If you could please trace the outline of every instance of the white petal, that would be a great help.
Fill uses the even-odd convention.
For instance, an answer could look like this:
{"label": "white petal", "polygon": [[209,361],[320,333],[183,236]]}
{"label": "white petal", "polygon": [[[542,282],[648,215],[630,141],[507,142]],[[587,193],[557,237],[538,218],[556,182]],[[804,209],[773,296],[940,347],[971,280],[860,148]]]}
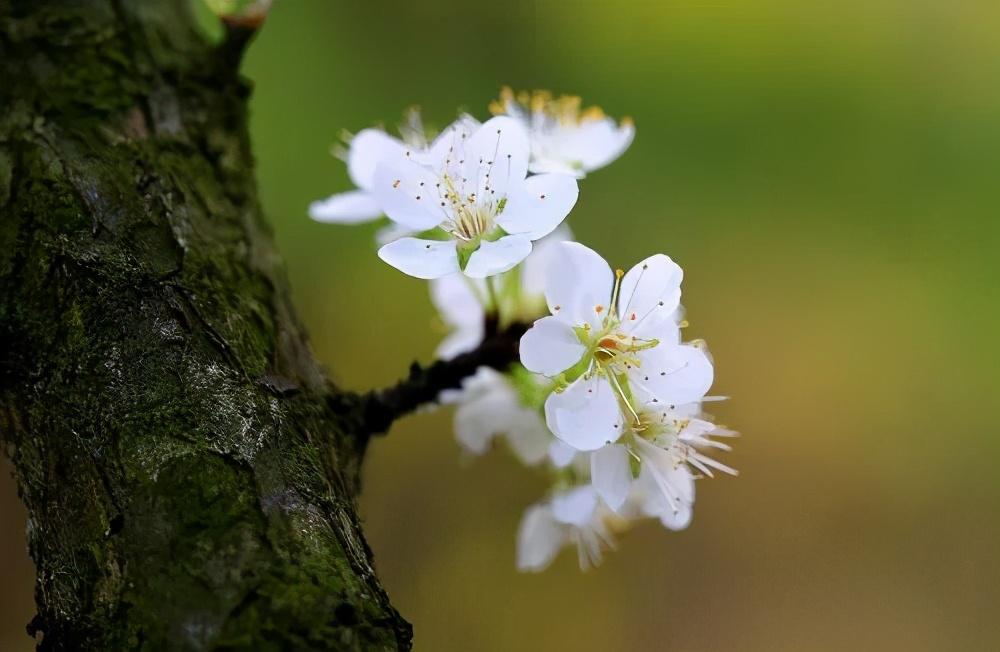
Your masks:
{"label": "white petal", "polygon": [[508,186],[512,183],[520,184],[526,176],[529,153],[528,135],[523,126],[513,119],[505,116],[498,116],[489,120],[476,130],[465,142],[463,170],[462,175],[474,182],[480,197],[492,196],[498,200],[507,194]]}
{"label": "white petal", "polygon": [[549,445],[555,438],[548,430],[541,416],[537,411],[519,405],[509,413],[509,427],[506,433],[508,443],[512,451],[521,462],[528,466],[534,466],[547,458]]}
{"label": "white petal", "polygon": [[390,243],[403,237],[415,235],[418,232],[411,228],[392,221],[388,220],[385,226],[383,226],[376,231],[375,236],[376,243],[380,246]]}
{"label": "white petal", "polygon": [[478,455],[486,452],[495,436],[505,431],[510,410],[517,407],[516,399],[501,389],[501,391],[491,391],[462,404],[456,411],[455,418],[456,437],[463,448]]}
{"label": "white petal", "polygon": [[558,468],[563,468],[571,464],[579,452],[574,448],[559,439],[554,439],[549,443],[548,454],[549,458],[554,466]]}
{"label": "white petal", "polygon": [[445,241],[426,240],[407,237],[392,242],[379,249],[378,254],[383,261],[405,273],[420,279],[435,279],[459,271],[459,266],[455,243],[451,240]]}
{"label": "white petal", "polygon": [[571,325],[589,324],[598,329],[608,312],[614,283],[614,274],[605,260],[594,251],[578,243],[566,242],[557,245],[552,260],[548,266],[546,277],[546,300],[553,315]]}
{"label": "white petal", "polygon": [[482,342],[484,334],[483,325],[480,324],[476,326],[460,327],[441,341],[436,350],[436,357],[443,360],[449,360],[459,355],[473,350]]}
{"label": "white petal", "polygon": [[691,521],[693,516],[693,504],[682,502],[677,504],[675,508],[669,510],[665,510],[659,514],[660,521],[665,527],[671,530],[678,531],[687,528]]}
{"label": "white petal", "polygon": [[484,317],[484,310],[480,297],[486,292],[482,282],[471,280],[462,274],[458,273],[433,280],[430,284],[431,300],[447,324],[454,327],[458,327],[482,324]]}
{"label": "white petal", "polygon": [[379,162],[393,159],[404,155],[408,149],[403,142],[378,129],[365,129],[354,136],[350,141],[347,161],[349,177],[360,189],[369,190],[373,187],[376,168]]}
{"label": "white petal", "polygon": [[701,400],[711,387],[714,375],[712,363],[702,349],[689,345],[661,345],[639,353],[641,363],[640,367],[629,370],[629,381],[640,389],[645,401],[666,405],[679,405]]}
{"label": "white petal", "polygon": [[691,506],[694,501],[694,484],[693,477],[688,466],[677,460],[668,452],[638,437],[636,443],[642,466],[637,484],[644,488],[644,499],[642,510],[648,515],[658,517],[665,526],[671,529],[683,529],[689,523],[691,516]]}
{"label": "white petal", "polygon": [[532,243],[528,237],[521,235],[508,235],[494,241],[483,241],[477,250],[472,253],[466,265],[464,272],[467,276],[474,278],[483,278],[502,273],[511,269],[527,257],[532,249]]}
{"label": "white petal", "polygon": [[621,433],[623,420],[614,391],[605,379],[595,376],[589,379],[579,379],[563,391],[550,394],[545,403],[546,420],[550,430],[558,437],[566,443],[580,451],[592,451],[617,440]]}
{"label": "white petal", "polygon": [[398,223],[416,230],[426,230],[436,226],[449,217],[440,204],[437,187],[437,178],[425,168],[412,161],[401,158],[379,162],[375,172],[372,192],[376,200],[389,218]]}
{"label": "white petal", "polygon": [[690,469],[685,465],[679,465],[665,470],[664,475],[665,481],[670,484],[678,495],[672,506],[661,511],[659,515],[662,524],[670,530],[682,530],[690,524],[693,514],[693,505],[695,494],[694,480]]}
{"label": "white petal", "polygon": [[611,510],[617,511],[622,507],[628,494],[632,479],[630,464],[630,456],[626,447],[622,445],[615,444],[598,449],[591,454],[591,475],[593,485],[596,491]]}
{"label": "white petal", "polygon": [[578,363],[586,351],[586,347],[581,343],[570,326],[551,316],[537,320],[532,327],[521,337],[519,349],[521,362],[528,370],[548,376],[554,376]]}
{"label": "white petal", "polygon": [[566,528],[554,520],[551,510],[547,505],[536,505],[531,507],[526,511],[519,527],[517,550],[517,565],[519,570],[536,572],[544,569],[551,563],[560,549],[567,542]]}
{"label": "white petal", "polygon": [[555,256],[558,243],[572,239],[573,234],[565,222],[550,234],[539,240],[534,242],[532,252],[525,260],[521,268],[521,285],[524,292],[531,297],[543,297],[545,290],[545,276],[547,272],[547,268]]}
{"label": "white petal", "polygon": [[583,179],[587,174],[578,161],[572,161],[568,159],[562,159],[552,158],[548,156],[533,157],[529,165],[529,171],[533,174],[546,174],[551,173],[569,175],[577,179]]}
{"label": "white petal", "polygon": [[553,518],[559,522],[580,527],[587,525],[593,518],[598,505],[596,492],[589,484],[580,486],[557,494],[551,500]]}
{"label": "white petal", "polygon": [[668,257],[660,253],[648,258],[631,268],[622,280],[619,297],[619,307],[618,312],[624,329],[628,332],[635,332],[637,328],[645,328],[645,332],[652,330],[656,324],[666,322],[674,325],[673,314],[678,308],[681,295],[682,269]]}
{"label": "white petal", "polygon": [[317,221],[327,223],[352,224],[362,223],[373,220],[382,215],[382,210],[373,196],[368,192],[360,190],[335,194],[323,200],[312,202],[308,209],[310,217]]}
{"label": "white petal", "polygon": [[583,122],[573,135],[569,155],[573,160],[578,162],[585,171],[592,171],[605,166],[619,157],[629,146],[633,140],[635,131],[634,126],[630,121],[619,126],[610,117],[603,120]]}
{"label": "white petal", "polygon": [[524,233],[533,240],[541,238],[554,230],[566,217],[576,203],[579,191],[575,178],[561,174],[543,174],[530,177],[521,184],[512,184],[504,210],[497,219],[497,223],[508,233]]}
{"label": "white petal", "polygon": [[449,154],[457,151],[464,151],[464,145],[468,138],[479,128],[480,123],[473,117],[465,113],[440,133],[431,144],[428,150],[419,160],[434,169],[442,169]]}

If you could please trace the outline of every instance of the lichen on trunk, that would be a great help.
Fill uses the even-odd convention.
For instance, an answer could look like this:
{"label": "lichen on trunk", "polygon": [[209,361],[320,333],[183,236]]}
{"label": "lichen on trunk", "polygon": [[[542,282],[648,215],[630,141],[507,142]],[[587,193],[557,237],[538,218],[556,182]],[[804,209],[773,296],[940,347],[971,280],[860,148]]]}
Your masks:
{"label": "lichen on trunk", "polygon": [[43,650],[160,650],[409,649],[410,628],[391,606],[377,580],[355,509],[367,436],[362,420],[372,407],[330,385],[315,361],[289,301],[285,277],[258,204],[246,124],[247,82],[237,75],[231,49],[210,46],[196,31],[184,0],[0,1],[0,438],[15,467],[20,492],[29,513],[28,542],[37,569],[37,616],[30,626]]}

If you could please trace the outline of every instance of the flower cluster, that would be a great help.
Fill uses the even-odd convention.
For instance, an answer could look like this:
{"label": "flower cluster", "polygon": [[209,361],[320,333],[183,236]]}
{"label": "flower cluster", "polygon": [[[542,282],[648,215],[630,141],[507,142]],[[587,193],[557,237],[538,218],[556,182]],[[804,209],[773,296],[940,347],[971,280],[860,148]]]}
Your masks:
{"label": "flower cluster", "polygon": [[545,568],[564,545],[576,544],[582,568],[598,564],[605,549],[614,547],[615,535],[637,520],[651,518],[676,531],[691,521],[696,478],[737,472],[708,454],[730,448],[719,440],[736,434],[712,422],[702,405],[723,398],[709,395],[715,369],[704,342],[682,339],[681,268],[664,254],[650,256],[627,271],[612,268],[598,253],[574,241],[564,221],[577,202],[579,179],[619,158],[633,140],[634,127],[630,121],[615,122],[596,108],[583,109],[579,97],[554,97],[546,92],[518,93],[505,89],[489,107],[495,116],[483,122],[465,114],[431,139],[414,111],[396,139],[379,129],[367,129],[350,138],[344,156],[357,190],[332,196],[309,207],[314,220],[354,224],[386,216],[391,224],[379,234],[379,258],[406,274],[431,281],[431,297],[451,332],[438,348],[443,361],[476,349],[497,325],[530,324],[520,341],[519,360],[502,369],[482,367],[458,389],[441,392],[439,402],[455,405],[455,430],[460,444],[469,454],[481,455],[501,439],[525,465],[542,470],[551,480],[551,494],[525,512],[518,536],[518,568],[533,571]]}

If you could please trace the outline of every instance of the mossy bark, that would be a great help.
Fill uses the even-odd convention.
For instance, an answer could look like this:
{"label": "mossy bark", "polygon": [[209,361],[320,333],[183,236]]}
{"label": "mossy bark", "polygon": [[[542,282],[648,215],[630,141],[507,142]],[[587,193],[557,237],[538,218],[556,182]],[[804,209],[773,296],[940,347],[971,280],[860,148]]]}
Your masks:
{"label": "mossy bark", "polygon": [[233,49],[208,45],[194,28],[185,0],[0,0],[0,438],[16,469],[19,490],[29,512],[28,544],[37,568],[37,616],[30,627],[43,650],[164,650],[409,649],[410,628],[391,607],[377,580],[356,512],[360,465],[367,439],[362,421],[371,407],[331,386],[314,359],[289,301],[286,281],[258,204],[246,127],[247,83],[236,74]]}

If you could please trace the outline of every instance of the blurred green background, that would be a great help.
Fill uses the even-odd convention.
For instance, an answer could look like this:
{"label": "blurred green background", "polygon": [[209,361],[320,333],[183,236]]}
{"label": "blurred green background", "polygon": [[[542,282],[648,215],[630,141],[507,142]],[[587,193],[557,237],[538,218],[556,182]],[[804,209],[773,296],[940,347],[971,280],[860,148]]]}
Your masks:
{"label": "blurred green background", "polygon": [[[406,105],[420,104],[428,121],[443,126],[460,106],[482,117],[501,84],[579,94],[614,115],[635,117],[638,138],[622,160],[586,179],[570,221],[579,239],[622,267],[661,250],[683,265],[690,336],[707,338],[717,364],[716,392],[734,397],[715,410],[722,422],[744,433],[728,461],[743,471],[740,477],[701,481],[693,525],[677,534],[648,523],[628,533],[600,569],[581,575],[573,554],[565,554],[543,575],[520,575],[514,569],[514,538],[522,509],[540,496],[545,484],[502,451],[482,459],[461,459],[446,411],[409,417],[374,445],[368,464],[362,511],[381,576],[396,605],[414,625],[417,650],[933,651],[1000,650],[1000,484],[995,463],[1000,447],[993,406],[1000,383],[1000,197],[1000,4],[890,0],[813,5],[792,0],[702,2],[517,1],[475,5],[454,0],[349,3],[280,0],[248,55],[244,71],[256,84],[251,110],[261,192],[317,353],[340,385],[362,390],[394,381],[413,357],[428,361],[442,332],[427,298],[426,284],[396,272],[374,257],[373,228],[313,224],[304,214],[309,201],[350,186],[342,163],[327,153],[341,130],[398,122]],[[23,513],[5,467],[0,495],[0,650],[30,650],[22,628],[32,614],[32,571],[24,550]]]}

